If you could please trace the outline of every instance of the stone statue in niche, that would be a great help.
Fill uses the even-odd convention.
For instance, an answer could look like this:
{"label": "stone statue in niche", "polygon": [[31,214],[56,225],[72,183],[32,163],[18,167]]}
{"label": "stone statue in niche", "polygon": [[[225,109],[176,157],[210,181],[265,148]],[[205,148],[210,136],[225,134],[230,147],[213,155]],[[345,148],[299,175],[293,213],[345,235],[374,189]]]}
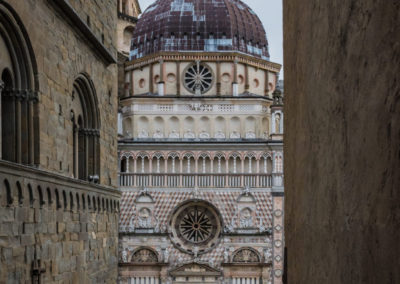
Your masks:
{"label": "stone statue in niche", "polygon": [[238,131],[234,131],[230,134],[230,138],[233,139],[239,139],[240,137],[240,133],[236,132]]}
{"label": "stone statue in niche", "polygon": [[173,130],[172,131],[169,135],[169,138],[175,138],[173,139],[179,138],[179,134],[175,129]]}
{"label": "stone statue in niche", "polygon": [[246,138],[249,139],[255,139],[256,138],[256,134],[252,131],[248,131],[247,133],[246,131]]}
{"label": "stone statue in niche", "polygon": [[281,117],[280,113],[276,113],[275,116],[275,133],[280,133],[281,125]]}
{"label": "stone statue in niche", "polygon": [[160,129],[157,129],[155,133],[153,134],[153,138],[163,138],[164,136]]}
{"label": "stone statue in niche", "polygon": [[128,261],[128,251],[129,250],[125,249],[123,251],[122,249],[121,258],[121,259],[123,263],[127,263]]}
{"label": "stone statue in niche", "polygon": [[210,138],[210,134],[208,133],[204,130],[203,129],[199,136],[199,138],[203,139],[207,139]]}
{"label": "stone statue in niche", "polygon": [[141,130],[138,135],[138,138],[148,138],[148,136],[149,136],[147,131],[143,130]]}
{"label": "stone statue in niche", "polygon": [[265,248],[263,249],[264,257],[264,262],[266,263],[268,263],[272,262],[272,255],[271,248]]}
{"label": "stone statue in niche", "polygon": [[151,219],[151,213],[149,209],[147,208],[142,208],[139,212],[138,224],[139,228],[151,228],[152,224]]}
{"label": "stone statue in niche", "polygon": [[250,209],[248,208],[246,208],[242,210],[240,215],[240,227],[243,228],[248,228],[253,226],[253,222],[252,213]]}
{"label": "stone statue in niche", "polygon": [[123,135],[127,138],[132,138],[132,135],[130,131],[125,131],[125,135]]}
{"label": "stone statue in niche", "polygon": [[193,139],[195,138],[195,134],[190,130],[192,129],[189,129],[185,132],[184,137],[185,138],[189,139]]}
{"label": "stone statue in niche", "polygon": [[163,257],[164,263],[168,263],[169,261],[169,251],[167,247],[166,249],[164,249],[163,253]]}
{"label": "stone statue in niche", "polygon": [[225,248],[224,253],[224,261],[225,263],[229,263],[229,248]]}
{"label": "stone statue in niche", "polygon": [[217,130],[219,131],[215,134],[215,138],[220,139],[225,139],[225,135],[221,130]]}
{"label": "stone statue in niche", "polygon": [[263,138],[268,139],[269,138],[269,134],[268,131],[265,131],[263,134]]}

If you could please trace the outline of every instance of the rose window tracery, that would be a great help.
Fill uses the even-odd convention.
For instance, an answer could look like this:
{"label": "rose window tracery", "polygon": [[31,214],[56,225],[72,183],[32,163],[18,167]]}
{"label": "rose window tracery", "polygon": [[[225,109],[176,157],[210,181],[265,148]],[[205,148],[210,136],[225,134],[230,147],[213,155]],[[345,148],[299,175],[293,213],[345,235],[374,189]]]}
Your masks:
{"label": "rose window tracery", "polygon": [[221,234],[221,219],[215,208],[211,205],[205,202],[199,201],[192,201],[194,202],[189,202],[177,208],[172,216],[171,223],[172,231],[170,237],[176,247],[185,252],[192,254],[196,253],[197,254],[205,253],[216,245]]}
{"label": "rose window tracery", "polygon": [[191,92],[197,94],[195,95],[200,95],[205,93],[212,87],[213,81],[213,73],[209,67],[199,62],[195,62],[197,63],[187,67],[184,73],[184,86]]}

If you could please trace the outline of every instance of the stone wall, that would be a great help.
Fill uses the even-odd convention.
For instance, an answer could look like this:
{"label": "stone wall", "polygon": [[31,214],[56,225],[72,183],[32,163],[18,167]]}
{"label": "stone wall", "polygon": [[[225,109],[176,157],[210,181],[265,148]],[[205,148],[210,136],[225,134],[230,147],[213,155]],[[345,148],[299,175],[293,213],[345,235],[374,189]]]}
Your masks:
{"label": "stone wall", "polygon": [[355,1],[351,0],[317,1],[290,0],[284,2],[285,93],[286,97],[285,144],[286,234],[288,273],[288,283],[400,283],[399,257],[400,213],[400,86],[399,82],[400,62],[399,27],[400,3],[394,0],[376,0]]}
{"label": "stone wall", "polygon": [[[27,31],[33,50],[37,64],[39,85],[40,164],[41,168],[66,176],[72,176],[73,172],[73,129],[70,111],[74,104],[72,92],[75,78],[81,73],[87,74],[93,82],[96,92],[101,122],[100,135],[100,159],[101,163],[100,180],[102,184],[116,186],[117,144],[117,66],[102,59],[86,36],[76,31],[70,23],[70,19],[55,5],[46,0],[31,0],[25,1],[9,0],[7,1],[17,13]],[[101,44],[102,41],[101,34],[104,34],[104,46],[116,58],[116,41],[117,5],[116,1],[75,1],[68,2],[82,20],[82,26],[86,21],[86,14],[91,18],[90,29]]]}
{"label": "stone wall", "polygon": [[40,259],[42,272],[40,276],[43,283],[116,283],[117,273],[119,199],[120,195],[118,191],[113,189],[90,185],[86,182],[63,177],[7,162],[0,162],[0,283],[35,283],[33,274],[32,265]]}

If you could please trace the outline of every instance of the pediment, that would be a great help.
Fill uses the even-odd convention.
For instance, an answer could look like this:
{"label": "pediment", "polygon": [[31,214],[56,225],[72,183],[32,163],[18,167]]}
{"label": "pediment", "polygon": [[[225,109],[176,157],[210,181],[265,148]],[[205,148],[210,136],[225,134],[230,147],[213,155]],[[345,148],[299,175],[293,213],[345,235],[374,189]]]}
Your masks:
{"label": "pediment", "polygon": [[173,276],[220,276],[222,272],[218,270],[209,266],[210,265],[199,263],[188,263],[190,264],[185,264],[181,266],[170,271],[170,275]]}

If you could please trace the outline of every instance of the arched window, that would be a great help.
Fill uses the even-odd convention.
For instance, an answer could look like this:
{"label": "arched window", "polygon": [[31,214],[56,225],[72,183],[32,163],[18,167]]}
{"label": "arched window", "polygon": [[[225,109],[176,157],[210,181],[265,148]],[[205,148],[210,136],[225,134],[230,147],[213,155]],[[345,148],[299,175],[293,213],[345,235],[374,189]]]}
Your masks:
{"label": "arched window", "polygon": [[72,136],[73,134],[73,166],[74,176],[84,180],[88,180],[96,183],[99,182],[100,166],[100,146],[99,142],[100,130],[100,123],[97,96],[93,83],[87,74],[80,74],[75,80],[73,87],[73,108],[71,112],[73,127]]}
{"label": "arched window", "polygon": [[11,206],[13,204],[13,200],[12,193],[8,180],[5,180],[4,183],[6,191],[6,204],[7,206]]}
{"label": "arched window", "polygon": [[39,159],[38,150],[39,137],[37,109],[38,93],[38,72],[32,47],[26,31],[22,22],[8,3],[1,1],[0,4],[0,84],[1,106],[1,158],[8,161],[32,165],[37,164]]}

